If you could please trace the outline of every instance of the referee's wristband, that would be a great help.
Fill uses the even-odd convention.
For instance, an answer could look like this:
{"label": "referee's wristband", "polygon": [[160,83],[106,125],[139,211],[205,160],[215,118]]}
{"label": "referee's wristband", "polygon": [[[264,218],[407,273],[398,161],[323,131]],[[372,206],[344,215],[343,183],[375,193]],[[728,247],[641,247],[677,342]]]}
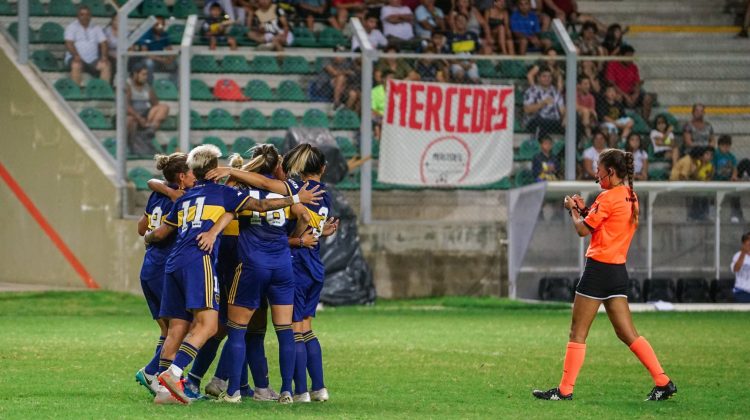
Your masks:
{"label": "referee's wristband", "polygon": [[293,199],[293,203],[295,204],[299,204],[301,202],[298,194],[294,194],[292,197]]}

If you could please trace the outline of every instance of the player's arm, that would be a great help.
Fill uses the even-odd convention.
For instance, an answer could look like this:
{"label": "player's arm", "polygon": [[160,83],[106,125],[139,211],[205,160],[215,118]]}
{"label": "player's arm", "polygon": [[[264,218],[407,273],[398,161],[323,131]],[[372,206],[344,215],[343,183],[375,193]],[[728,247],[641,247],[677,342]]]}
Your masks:
{"label": "player's arm", "polygon": [[143,236],[146,234],[148,227],[148,217],[144,214],[139,220],[137,224],[137,227],[139,236]]}
{"label": "player's arm", "polygon": [[336,231],[340,223],[340,219],[333,217],[329,217],[327,220],[321,233],[321,236],[325,237],[332,236]]}
{"label": "player's arm", "polygon": [[297,194],[282,198],[265,199],[261,200],[249,197],[237,211],[247,210],[261,212],[265,212],[279,209],[300,203],[307,204],[315,204],[324,197],[322,197],[326,190],[319,190],[319,184],[311,189],[307,189],[308,183],[305,183]]}
{"label": "player's arm", "polygon": [[185,190],[174,189],[168,186],[167,182],[154,178],[153,178],[146,182],[149,189],[155,192],[160,193],[169,197],[171,201],[175,201],[185,193]]}
{"label": "player's arm", "polygon": [[144,240],[146,244],[150,244],[155,242],[159,242],[163,240],[169,236],[177,227],[172,225],[164,223],[156,229],[144,235]]}
{"label": "player's arm", "polygon": [[318,240],[313,233],[312,230],[307,230],[300,237],[296,237],[292,236],[288,237],[288,242],[290,247],[300,247],[313,248],[318,244]]}
{"label": "player's arm", "polygon": [[234,213],[227,212],[222,215],[212,227],[209,231],[200,233],[196,238],[197,241],[201,250],[206,252],[211,253],[216,239],[224,230],[235,217]]}
{"label": "player's arm", "polygon": [[580,237],[585,237],[591,233],[589,229],[584,222],[584,218],[581,216],[577,206],[573,198],[569,196],[565,196],[564,203],[564,207],[568,210],[572,220],[574,224],[575,229],[577,233]]}
{"label": "player's arm", "polygon": [[275,193],[284,195],[288,193],[285,182],[280,180],[267,178],[267,177],[257,173],[244,171],[229,167],[218,167],[208,172],[206,176],[207,179],[215,181],[229,176],[229,177],[240,181],[246,184]]}
{"label": "player's arm", "polygon": [[296,217],[297,221],[295,229],[290,236],[299,238],[306,231],[309,226],[311,218],[307,209],[304,205],[300,204],[296,204],[290,207],[291,213]]}

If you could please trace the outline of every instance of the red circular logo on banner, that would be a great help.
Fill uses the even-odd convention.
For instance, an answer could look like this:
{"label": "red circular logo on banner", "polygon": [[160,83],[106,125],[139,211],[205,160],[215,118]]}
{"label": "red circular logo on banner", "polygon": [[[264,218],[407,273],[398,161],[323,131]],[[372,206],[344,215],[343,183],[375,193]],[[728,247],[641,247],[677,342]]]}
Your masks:
{"label": "red circular logo on banner", "polygon": [[420,176],[423,184],[434,185],[449,185],[459,183],[465,179],[469,172],[471,157],[471,152],[465,141],[455,136],[444,136],[436,139],[429,143],[422,154],[420,165]]}

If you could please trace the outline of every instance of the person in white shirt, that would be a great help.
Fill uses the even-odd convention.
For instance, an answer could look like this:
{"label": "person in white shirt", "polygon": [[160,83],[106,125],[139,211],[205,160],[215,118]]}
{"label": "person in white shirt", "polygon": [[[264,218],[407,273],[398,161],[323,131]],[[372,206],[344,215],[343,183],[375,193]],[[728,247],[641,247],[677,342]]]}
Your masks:
{"label": "person in white shirt", "polygon": [[422,4],[415,9],[416,22],[415,27],[417,35],[423,39],[429,40],[431,38],[432,32],[436,30],[444,31],[446,30],[443,10],[435,6],[435,0],[422,0]]}
{"label": "person in white shirt", "polygon": [[382,8],[380,18],[383,25],[383,32],[390,43],[398,46],[412,49],[416,49],[420,44],[420,40],[414,36],[414,31],[413,27],[414,19],[414,15],[411,9],[407,6],[403,6],[401,0],[389,0],[387,5]]}
{"label": "person in white shirt", "polygon": [[64,35],[66,49],[65,64],[70,66],[72,80],[80,86],[82,82],[82,71],[86,72],[109,82],[111,74],[111,64],[108,57],[108,46],[107,39],[101,27],[91,23],[91,10],[85,5],[78,8],[77,19],[68,25],[65,30]]}
{"label": "person in white shirt", "polygon": [[741,240],[742,245],[739,251],[733,256],[730,268],[735,275],[735,283],[733,291],[735,300],[735,302],[742,303],[750,303],[750,258],[747,257],[750,255],[750,231],[742,235]]}
{"label": "person in white shirt", "polygon": [[606,139],[605,134],[601,131],[597,130],[594,134],[592,142],[592,146],[583,151],[583,170],[582,179],[597,179],[597,167],[599,159],[599,155],[603,152],[606,147]]}
{"label": "person in white shirt", "polygon": [[[381,31],[377,29],[378,23],[378,18],[374,15],[367,15],[364,24],[364,28],[367,32],[369,41],[372,47],[376,49],[384,49],[389,43]],[[355,35],[352,39],[352,44],[351,48],[353,52],[357,52],[360,48],[359,41]]]}

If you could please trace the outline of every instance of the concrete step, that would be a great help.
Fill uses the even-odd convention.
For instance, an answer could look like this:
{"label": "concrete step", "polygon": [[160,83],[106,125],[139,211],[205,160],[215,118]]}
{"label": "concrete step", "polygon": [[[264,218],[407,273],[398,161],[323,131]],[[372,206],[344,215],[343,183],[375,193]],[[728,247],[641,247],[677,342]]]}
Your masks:
{"label": "concrete step", "polygon": [[723,12],[723,7],[711,1],[680,1],[672,0],[655,2],[651,1],[635,0],[637,1],[578,1],[579,10],[584,13],[593,14],[597,16],[601,15],[617,13],[640,14],[663,13],[682,14],[686,13],[719,14]]}
{"label": "concrete step", "polygon": [[647,88],[656,92],[662,93],[685,93],[692,92],[696,93],[700,92],[711,93],[734,93],[739,94],[743,93],[748,95],[748,105],[750,105],[750,83],[746,80],[686,80],[664,79],[655,79],[651,78],[647,79]]}
{"label": "concrete step", "polygon": [[[711,123],[717,133],[737,135],[739,136],[734,139],[736,144],[742,143],[749,147],[750,147],[750,139],[741,135],[750,135],[750,114],[744,114],[730,117],[726,116],[719,117],[710,115],[706,117],[706,120]],[[681,125],[690,119],[690,114],[673,114],[679,121]]]}
{"label": "concrete step", "polygon": [[642,79],[647,80],[669,77],[675,80],[724,80],[728,79],[739,80],[750,80],[750,61],[747,56],[738,55],[734,57],[710,57],[706,56],[678,58],[666,58],[639,56],[637,61]]}
{"label": "concrete step", "polygon": [[672,53],[683,52],[707,54],[714,53],[731,53],[746,54],[750,52],[750,43],[746,40],[737,39],[734,34],[726,34],[722,33],[717,36],[701,36],[704,34],[687,34],[681,33],[682,36],[668,37],[634,36],[626,35],[626,41],[634,47],[638,54]]}
{"label": "concrete step", "polygon": [[[658,94],[659,103],[665,106],[683,104],[690,104],[698,102],[708,105],[735,106],[745,106],[750,105],[750,94],[746,93],[724,93],[702,92],[683,92],[679,93],[673,92],[662,92],[655,90]],[[647,84],[646,88],[649,89]]]}
{"label": "concrete step", "polygon": [[684,13],[680,11],[652,13],[652,12],[641,14],[635,11],[625,12],[620,13],[607,11],[606,13],[597,13],[596,17],[603,22],[612,23],[616,22],[625,25],[691,25],[714,26],[725,26],[734,24],[734,17],[730,15],[718,14]]}

